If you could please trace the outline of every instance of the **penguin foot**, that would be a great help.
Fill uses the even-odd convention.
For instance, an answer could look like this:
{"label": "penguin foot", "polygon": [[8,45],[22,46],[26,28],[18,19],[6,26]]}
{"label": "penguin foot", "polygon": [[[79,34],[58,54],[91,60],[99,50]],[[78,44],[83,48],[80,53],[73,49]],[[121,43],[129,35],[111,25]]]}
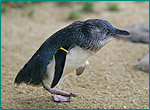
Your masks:
{"label": "penguin foot", "polygon": [[53,100],[56,102],[70,102],[70,99],[72,98],[60,95],[52,94]]}
{"label": "penguin foot", "polygon": [[55,94],[67,97],[76,97],[78,95],[71,93],[67,92],[62,90],[56,89],[56,87],[52,88],[51,87],[50,92],[53,94]]}

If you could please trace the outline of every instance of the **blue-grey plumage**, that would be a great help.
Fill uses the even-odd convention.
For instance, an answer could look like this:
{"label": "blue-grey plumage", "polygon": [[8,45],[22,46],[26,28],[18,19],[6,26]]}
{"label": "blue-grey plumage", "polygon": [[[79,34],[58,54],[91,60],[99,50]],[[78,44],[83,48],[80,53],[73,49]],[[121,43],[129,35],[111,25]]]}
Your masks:
{"label": "blue-grey plumage", "polygon": [[[58,90],[54,87],[57,85],[63,74],[67,74],[74,70],[79,69],[75,72],[80,72],[76,74],[81,74],[88,63],[87,64],[87,59],[94,54],[101,48],[111,40],[113,36],[124,35],[129,35],[129,32],[128,32],[124,30],[120,30],[116,28],[108,22],[104,20],[96,19],[89,19],[91,20],[81,21],[77,21],[55,33],[45,41],[37,51],[32,57],[19,72],[15,80],[15,83],[19,84],[23,82],[31,84],[38,85],[42,83],[44,88],[52,93],[52,95],[55,101],[68,101],[70,100],[69,96],[75,96],[74,94],[63,91]],[[68,50],[66,51],[62,50],[64,49]],[[63,49],[59,48],[63,47]],[[69,53],[66,52],[69,51]]]}

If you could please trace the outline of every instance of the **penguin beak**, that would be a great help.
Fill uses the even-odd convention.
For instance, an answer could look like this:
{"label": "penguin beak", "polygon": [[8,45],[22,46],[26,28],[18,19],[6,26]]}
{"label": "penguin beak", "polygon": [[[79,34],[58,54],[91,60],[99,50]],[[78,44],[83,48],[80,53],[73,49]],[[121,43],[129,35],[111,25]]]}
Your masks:
{"label": "penguin beak", "polygon": [[114,32],[110,34],[114,37],[123,36],[130,35],[130,33],[129,32],[125,30],[116,29],[113,31]]}
{"label": "penguin beak", "polygon": [[115,34],[118,35],[130,35],[130,33],[128,31],[116,29]]}

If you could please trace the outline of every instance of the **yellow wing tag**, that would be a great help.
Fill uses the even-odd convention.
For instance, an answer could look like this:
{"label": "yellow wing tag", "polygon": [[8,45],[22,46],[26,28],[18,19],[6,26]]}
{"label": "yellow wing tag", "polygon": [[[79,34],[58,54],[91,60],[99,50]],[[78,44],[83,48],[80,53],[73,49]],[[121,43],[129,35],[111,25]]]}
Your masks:
{"label": "yellow wing tag", "polygon": [[63,48],[63,47],[59,48],[67,53],[69,53],[69,51]]}

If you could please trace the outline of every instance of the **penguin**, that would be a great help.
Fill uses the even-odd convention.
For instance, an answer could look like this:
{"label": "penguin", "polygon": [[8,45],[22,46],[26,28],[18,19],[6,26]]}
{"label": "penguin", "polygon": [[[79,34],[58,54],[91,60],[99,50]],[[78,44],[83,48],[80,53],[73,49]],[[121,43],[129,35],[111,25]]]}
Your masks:
{"label": "penguin", "polygon": [[111,41],[114,36],[128,35],[130,34],[129,32],[125,30],[121,30],[116,28],[111,24],[108,21],[100,19],[87,19],[89,20],[81,21],[76,21],[62,29],[58,31],[48,38],[35,53],[31,58],[18,73],[16,77],[14,82],[17,84],[25,83],[27,84],[38,85],[42,84],[42,85],[45,89],[51,93],[52,97],[52,99],[56,102],[70,102],[70,98],[76,96],[76,94],[60,90],[57,89],[56,86],[60,80],[63,76],[72,72],[75,71],[76,75],[81,75],[86,67],[89,63],[88,58],[93,55],[98,51],[106,44],[110,41]]}

